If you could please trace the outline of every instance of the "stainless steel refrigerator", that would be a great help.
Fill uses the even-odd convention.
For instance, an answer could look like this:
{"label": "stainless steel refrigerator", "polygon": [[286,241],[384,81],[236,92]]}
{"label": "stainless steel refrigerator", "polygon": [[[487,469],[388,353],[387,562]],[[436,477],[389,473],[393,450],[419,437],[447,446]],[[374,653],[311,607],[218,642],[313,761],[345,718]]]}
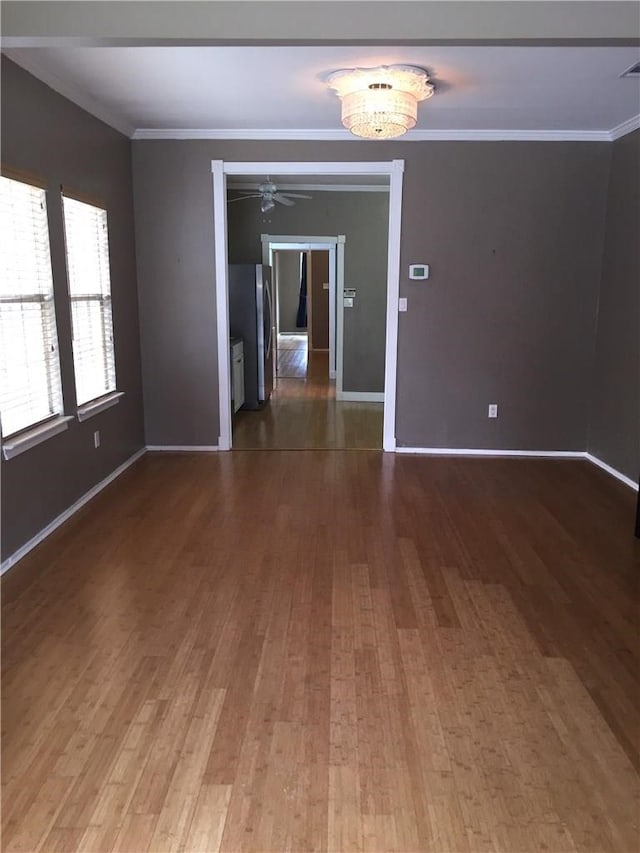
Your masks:
{"label": "stainless steel refrigerator", "polygon": [[231,337],[241,337],[244,343],[245,409],[260,409],[270,397],[273,387],[273,360],[274,356],[273,325],[274,321],[273,310],[271,267],[262,265],[248,264],[230,264],[228,276],[229,292],[229,316]]}

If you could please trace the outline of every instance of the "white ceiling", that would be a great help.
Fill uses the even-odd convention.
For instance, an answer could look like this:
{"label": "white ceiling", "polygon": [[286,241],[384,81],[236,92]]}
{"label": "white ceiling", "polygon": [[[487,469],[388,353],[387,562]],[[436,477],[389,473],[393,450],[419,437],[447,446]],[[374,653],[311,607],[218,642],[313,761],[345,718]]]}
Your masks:
{"label": "white ceiling", "polygon": [[522,138],[535,138],[541,133],[603,139],[619,126],[640,124],[640,80],[619,77],[630,66],[640,60],[638,47],[574,46],[428,46],[378,47],[360,46],[55,47],[7,49],[4,53],[66,96],[123,131],[141,137],[170,135],[240,138],[338,138],[347,133],[340,128],[340,102],[324,82],[329,73],[341,68],[397,63],[418,65],[427,69],[436,88],[434,97],[419,106],[418,124],[413,138],[464,138],[465,132],[477,138],[500,131]]}

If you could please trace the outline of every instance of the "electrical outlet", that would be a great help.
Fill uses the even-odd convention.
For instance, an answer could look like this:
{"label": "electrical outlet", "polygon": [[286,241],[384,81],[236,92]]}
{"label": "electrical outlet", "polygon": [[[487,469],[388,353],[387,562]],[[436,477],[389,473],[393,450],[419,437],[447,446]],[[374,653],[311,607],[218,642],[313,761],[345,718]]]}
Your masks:
{"label": "electrical outlet", "polygon": [[491,418],[497,418],[498,416],[498,405],[496,404],[489,404],[488,411],[488,417]]}
{"label": "electrical outlet", "polygon": [[93,434],[94,440],[94,448],[97,448],[96,449],[100,447],[100,433],[97,429]]}

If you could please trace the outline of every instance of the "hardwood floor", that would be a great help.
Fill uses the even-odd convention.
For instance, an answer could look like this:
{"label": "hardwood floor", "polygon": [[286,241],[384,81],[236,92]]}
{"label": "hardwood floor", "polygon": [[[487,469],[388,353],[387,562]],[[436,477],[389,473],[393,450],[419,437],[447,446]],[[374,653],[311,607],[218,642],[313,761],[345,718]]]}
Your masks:
{"label": "hardwood floor", "polygon": [[335,383],[329,380],[329,357],[327,352],[317,351],[307,352],[306,340],[301,336],[279,336],[278,349],[278,380],[270,401],[261,411],[239,411],[233,419],[233,445],[235,449],[271,450],[278,449],[377,449],[382,447],[383,403],[335,401]]}
{"label": "hardwood floor", "polygon": [[3,851],[377,851],[594,851],[638,851],[638,543],[633,538],[634,493],[584,461],[408,458],[372,452],[148,454],[3,578]]}

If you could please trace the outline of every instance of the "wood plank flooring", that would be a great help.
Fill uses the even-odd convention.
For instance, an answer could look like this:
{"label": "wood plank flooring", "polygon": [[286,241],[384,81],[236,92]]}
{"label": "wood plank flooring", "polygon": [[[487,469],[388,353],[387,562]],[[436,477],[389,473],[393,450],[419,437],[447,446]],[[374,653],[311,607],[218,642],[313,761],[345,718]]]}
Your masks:
{"label": "wood plank flooring", "polygon": [[634,493],[584,461],[425,458],[341,451],[147,455],[3,578],[3,851],[312,851],[555,851],[637,851],[639,846],[638,543],[633,538]]}
{"label": "wood plank flooring", "polygon": [[261,411],[239,411],[233,419],[233,446],[237,449],[268,450],[307,449],[378,449],[382,447],[383,420],[383,403],[335,401],[335,382],[329,381],[329,354],[322,351],[307,352],[306,341],[302,336],[280,336],[278,346],[278,380],[270,401]]}

